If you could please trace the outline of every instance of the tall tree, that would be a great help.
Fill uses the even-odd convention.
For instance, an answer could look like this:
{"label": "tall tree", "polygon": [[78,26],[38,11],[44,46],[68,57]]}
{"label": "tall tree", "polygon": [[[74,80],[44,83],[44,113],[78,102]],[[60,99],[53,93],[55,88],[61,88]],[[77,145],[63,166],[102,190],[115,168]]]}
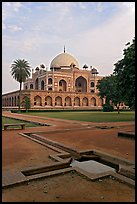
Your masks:
{"label": "tall tree", "polygon": [[26,81],[26,80],[30,75],[30,71],[31,73],[30,67],[28,61],[27,61],[24,59],[18,59],[14,61],[11,65],[11,74],[15,80],[19,82],[20,83],[19,96],[19,111],[20,109],[20,99],[21,95],[22,83]]}
{"label": "tall tree", "polygon": [[119,114],[119,104],[121,101],[121,95],[120,90],[117,89],[117,81],[115,76],[114,75],[110,75],[110,76],[103,77],[102,79],[98,81],[98,83],[97,87],[99,90],[99,96],[100,94],[101,98],[104,98],[105,96],[106,100],[106,104],[110,104],[110,101],[117,107],[118,111]]}
{"label": "tall tree", "polygon": [[123,99],[123,100],[129,107],[134,109],[135,107],[135,37],[132,41],[132,44],[128,43],[126,44],[127,48],[122,51],[124,51],[123,55],[124,55],[123,59],[119,60],[118,62],[114,64],[115,66],[114,73],[112,73],[116,76],[117,80],[117,90],[118,88],[121,92],[121,95]]}

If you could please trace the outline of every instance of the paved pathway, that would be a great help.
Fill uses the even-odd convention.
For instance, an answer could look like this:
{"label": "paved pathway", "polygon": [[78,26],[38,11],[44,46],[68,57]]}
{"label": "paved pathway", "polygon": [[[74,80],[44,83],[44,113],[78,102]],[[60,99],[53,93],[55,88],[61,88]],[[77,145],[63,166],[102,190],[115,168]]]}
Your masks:
{"label": "paved pathway", "polygon": [[93,126],[97,125],[100,126],[98,125],[117,126],[134,125],[135,125],[135,123],[134,121],[122,122],[112,122],[114,123],[108,122],[101,123],[93,122],[78,121],[72,120],[67,120],[55,118],[50,118],[39,116],[28,115],[24,114],[12,113],[9,111],[3,111],[2,114],[4,116],[25,120],[31,122],[37,122],[46,124],[53,125],[52,127],[53,129],[53,126],[56,126],[56,128],[59,126],[61,128],[68,126],[75,127],[80,127],[80,123],[82,125],[93,125]]}

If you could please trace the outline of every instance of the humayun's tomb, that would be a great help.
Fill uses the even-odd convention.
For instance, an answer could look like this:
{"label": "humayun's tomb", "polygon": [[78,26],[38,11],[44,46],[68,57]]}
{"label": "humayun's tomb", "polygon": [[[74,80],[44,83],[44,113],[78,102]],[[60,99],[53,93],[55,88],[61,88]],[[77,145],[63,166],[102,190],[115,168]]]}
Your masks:
{"label": "humayun's tomb", "polygon": [[[102,106],[105,102],[105,99],[101,99],[98,93],[97,85],[98,81],[103,77],[98,75],[98,71],[91,66],[89,67],[85,64],[80,70],[79,64],[75,57],[68,53],[67,54],[64,47],[64,52],[56,56],[51,62],[50,66],[50,70],[45,69],[41,67],[36,67],[35,71],[32,69],[32,77],[26,80],[23,85],[23,89],[21,92],[21,101],[23,101],[26,96],[30,98],[31,104],[31,109],[54,109],[58,108],[65,109],[97,109],[101,108],[102,110]],[[8,93],[2,95],[2,108],[18,108],[19,94],[19,90]]]}

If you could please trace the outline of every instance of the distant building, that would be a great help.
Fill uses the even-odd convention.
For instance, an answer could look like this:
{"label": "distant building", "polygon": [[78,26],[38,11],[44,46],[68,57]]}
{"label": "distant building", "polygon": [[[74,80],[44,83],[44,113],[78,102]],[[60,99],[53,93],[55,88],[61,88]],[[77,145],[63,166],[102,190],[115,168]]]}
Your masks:
{"label": "distant building", "polygon": [[[25,96],[29,97],[31,102],[31,109],[54,109],[58,108],[69,109],[98,109],[103,107],[101,106],[105,103],[105,99],[101,99],[98,94],[99,92],[97,88],[97,82],[103,77],[98,76],[98,72],[96,68],[89,67],[85,64],[82,69],[80,69],[78,61],[71,55],[65,52],[65,47],[64,52],[56,56],[51,62],[49,71],[42,66],[39,68],[38,66],[32,73],[32,78],[28,78],[23,85],[23,89],[21,93],[21,100],[22,102]],[[2,106],[6,108],[18,108],[19,90],[12,92],[2,95]]]}

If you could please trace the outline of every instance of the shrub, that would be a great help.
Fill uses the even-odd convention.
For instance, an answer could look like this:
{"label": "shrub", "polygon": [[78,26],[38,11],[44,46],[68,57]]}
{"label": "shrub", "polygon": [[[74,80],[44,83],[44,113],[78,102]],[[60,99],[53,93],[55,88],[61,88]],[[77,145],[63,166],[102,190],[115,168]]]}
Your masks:
{"label": "shrub", "polygon": [[22,100],[22,104],[26,111],[29,109],[30,109],[31,105],[30,98],[29,98],[26,96],[25,95],[23,102]]}
{"label": "shrub", "polygon": [[103,107],[103,112],[113,112],[114,111],[114,107],[112,105],[108,104],[104,104]]}

